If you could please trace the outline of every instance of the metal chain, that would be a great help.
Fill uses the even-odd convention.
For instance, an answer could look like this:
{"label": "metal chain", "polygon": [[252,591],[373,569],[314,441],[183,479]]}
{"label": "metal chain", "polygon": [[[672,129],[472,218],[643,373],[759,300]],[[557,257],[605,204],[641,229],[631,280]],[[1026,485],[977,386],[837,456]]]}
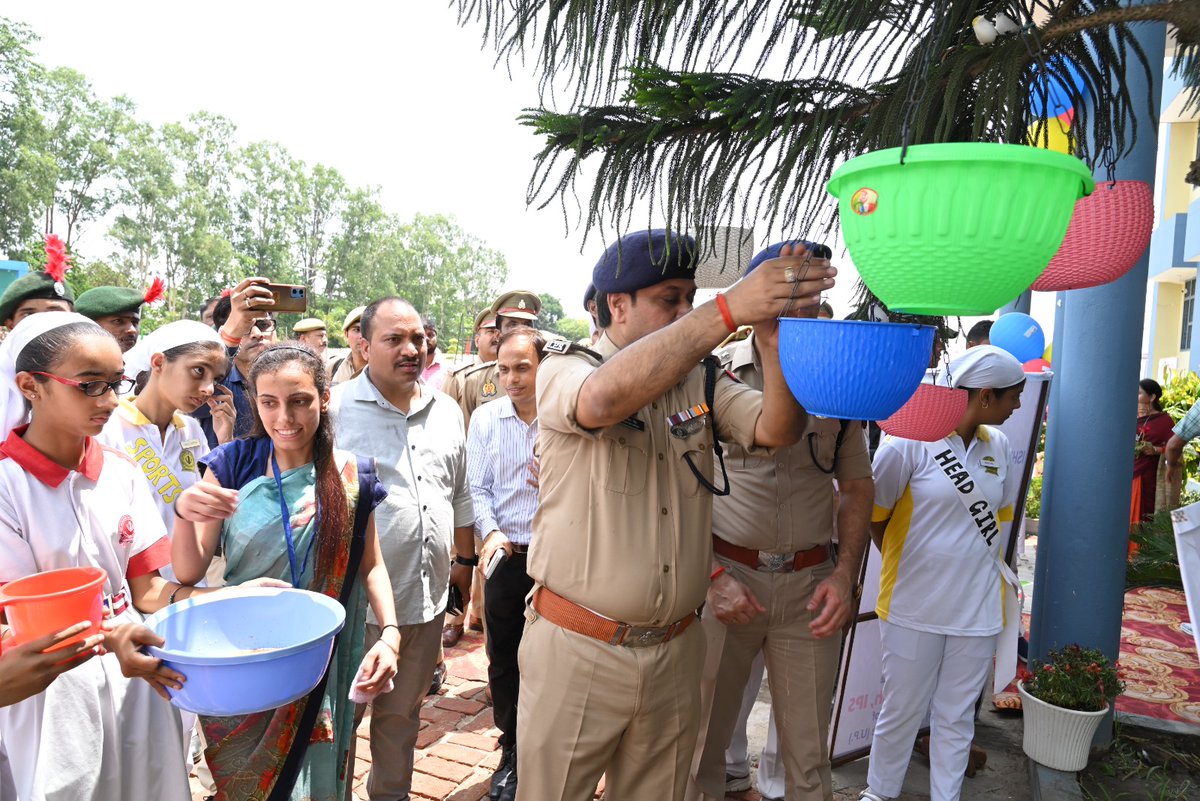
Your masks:
{"label": "metal chain", "polygon": [[920,103],[924,100],[928,87],[928,80],[934,52],[944,35],[948,21],[950,0],[942,0],[934,10],[936,16],[936,20],[922,46],[919,71],[910,82],[905,102],[906,106],[901,128],[901,145],[900,164],[904,164],[911,137],[911,129]]}

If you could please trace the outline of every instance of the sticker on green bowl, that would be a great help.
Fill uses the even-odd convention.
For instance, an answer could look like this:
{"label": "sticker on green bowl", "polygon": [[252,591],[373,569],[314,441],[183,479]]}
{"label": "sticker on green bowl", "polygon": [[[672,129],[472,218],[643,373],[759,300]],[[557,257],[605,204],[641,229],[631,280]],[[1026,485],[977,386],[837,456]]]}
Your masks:
{"label": "sticker on green bowl", "polygon": [[878,198],[878,193],[872,189],[866,187],[862,187],[853,194],[850,200],[851,208],[855,214],[862,216],[866,216],[875,212],[877,208]]}

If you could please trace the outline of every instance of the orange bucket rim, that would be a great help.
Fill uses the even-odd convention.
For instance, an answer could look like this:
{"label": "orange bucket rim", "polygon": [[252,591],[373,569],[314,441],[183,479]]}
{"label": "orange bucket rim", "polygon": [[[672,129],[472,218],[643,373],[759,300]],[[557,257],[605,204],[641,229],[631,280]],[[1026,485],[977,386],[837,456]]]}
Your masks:
{"label": "orange bucket rim", "polygon": [[[103,583],[108,574],[101,568],[90,566],[77,566],[46,571],[42,571],[10,581],[0,587],[0,605],[9,605],[19,603],[34,602],[57,598],[91,589]],[[58,591],[20,597],[10,596],[7,591],[11,585],[38,576],[69,572],[79,572],[96,573],[93,577],[86,582],[74,587]]]}

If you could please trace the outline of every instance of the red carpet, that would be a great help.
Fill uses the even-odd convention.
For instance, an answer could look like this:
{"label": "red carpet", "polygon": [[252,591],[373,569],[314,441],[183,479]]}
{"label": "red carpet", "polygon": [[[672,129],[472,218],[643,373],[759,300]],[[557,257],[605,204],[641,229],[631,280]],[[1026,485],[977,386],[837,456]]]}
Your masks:
{"label": "red carpet", "polygon": [[1180,624],[1189,621],[1184,593],[1180,590],[1157,588],[1137,588],[1126,593],[1123,619],[1120,663],[1120,673],[1127,686],[1124,694],[1117,699],[1117,712],[1200,726],[1200,666],[1193,638],[1180,630]]}

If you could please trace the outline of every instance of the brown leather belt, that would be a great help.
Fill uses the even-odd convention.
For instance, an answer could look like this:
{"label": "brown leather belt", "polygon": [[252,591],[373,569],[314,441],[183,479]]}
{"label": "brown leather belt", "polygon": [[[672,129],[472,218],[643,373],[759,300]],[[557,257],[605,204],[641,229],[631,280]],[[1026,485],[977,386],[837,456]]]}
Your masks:
{"label": "brown leather belt", "polygon": [[562,628],[614,645],[634,648],[652,646],[668,642],[686,630],[697,617],[693,612],[674,623],[661,627],[634,626],[606,618],[556,594],[544,586],[538,588],[533,597],[532,605],[539,615]]}
{"label": "brown leather belt", "polygon": [[821,545],[805,550],[792,553],[779,553],[754,550],[730,543],[713,534],[713,550],[720,555],[738,562],[758,571],[777,573],[793,572],[824,563],[829,557],[829,550],[827,546]]}
{"label": "brown leather belt", "polygon": [[510,543],[512,550],[513,554],[526,554],[529,549],[529,544],[522,544]]}

